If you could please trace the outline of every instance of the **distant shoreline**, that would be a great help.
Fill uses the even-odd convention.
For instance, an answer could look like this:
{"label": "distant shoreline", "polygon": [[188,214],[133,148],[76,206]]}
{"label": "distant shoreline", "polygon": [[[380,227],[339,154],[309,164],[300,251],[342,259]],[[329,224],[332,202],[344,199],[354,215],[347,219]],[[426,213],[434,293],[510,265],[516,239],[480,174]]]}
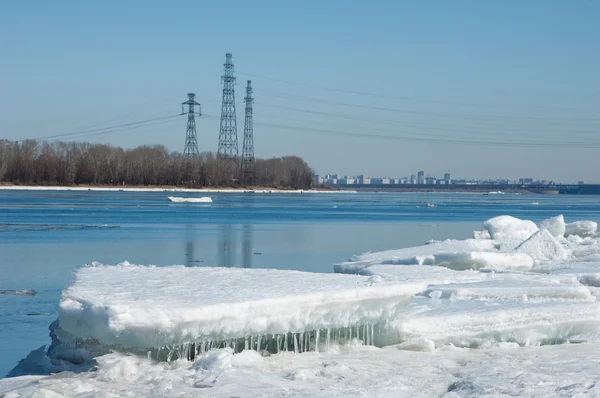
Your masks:
{"label": "distant shoreline", "polygon": [[296,190],[277,189],[264,187],[248,188],[191,188],[169,187],[127,186],[53,186],[31,185],[7,185],[0,184],[0,190],[9,191],[86,191],[121,192],[170,192],[175,193],[179,192],[184,193],[284,193],[296,193],[323,194],[356,193],[356,191],[350,190],[328,190],[324,189]]}

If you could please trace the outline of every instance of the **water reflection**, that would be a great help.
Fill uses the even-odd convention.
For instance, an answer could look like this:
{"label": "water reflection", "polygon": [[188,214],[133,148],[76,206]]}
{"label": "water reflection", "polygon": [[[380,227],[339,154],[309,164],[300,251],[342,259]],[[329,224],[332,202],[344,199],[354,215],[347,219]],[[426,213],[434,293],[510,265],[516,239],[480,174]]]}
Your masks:
{"label": "water reflection", "polygon": [[228,224],[220,226],[218,247],[219,261],[218,265],[222,267],[235,267],[235,249],[236,243],[234,238],[233,229],[232,225]]}
{"label": "water reflection", "polygon": [[249,224],[245,224],[243,230],[242,253],[243,264],[242,262],[243,268],[251,268],[252,264],[252,226]]}
{"label": "water reflection", "polygon": [[186,237],[185,252],[185,266],[193,266],[197,265],[200,261],[195,257],[195,231],[193,225],[186,225],[185,232]]}
{"label": "water reflection", "polygon": [[[198,266],[202,265],[209,266],[252,268],[253,255],[258,254],[253,252],[253,226],[250,224],[241,225],[223,224],[217,227],[217,233],[211,232],[207,234],[206,231],[199,230],[198,226],[190,225],[186,225],[185,232],[184,254],[186,266]],[[200,238],[202,238],[202,246],[200,246]],[[240,251],[242,256],[237,256]]]}

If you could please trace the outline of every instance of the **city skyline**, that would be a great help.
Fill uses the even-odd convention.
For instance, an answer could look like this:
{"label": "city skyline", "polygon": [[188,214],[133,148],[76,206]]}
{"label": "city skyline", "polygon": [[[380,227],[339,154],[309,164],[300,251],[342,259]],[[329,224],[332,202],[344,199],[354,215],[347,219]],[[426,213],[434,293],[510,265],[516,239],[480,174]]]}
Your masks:
{"label": "city skyline", "polygon": [[[196,119],[199,151],[217,151],[224,53],[233,53],[238,82],[252,81],[254,92],[254,139],[256,156],[263,158],[290,155],[302,156],[319,174],[338,169],[348,174],[386,175],[422,164],[422,168],[473,178],[518,178],[525,175],[562,181],[599,182],[600,117],[600,83],[596,71],[600,69],[600,26],[600,4],[593,2],[552,3],[539,0],[495,3],[471,1],[417,3],[382,1],[371,4],[348,3],[336,0],[324,3],[310,0],[302,4],[268,1],[257,5],[234,1],[227,5],[186,2],[186,11],[150,0],[144,8],[121,2],[37,4],[33,9],[24,3],[8,3],[0,16],[0,44],[5,60],[0,67],[1,139],[17,140],[62,134],[176,114],[186,93],[194,92],[204,114]],[[181,151],[187,125],[183,116],[105,135],[73,135],[71,139],[109,143],[130,148],[141,144],[161,144],[173,151]],[[237,84],[236,107],[243,109],[243,84]],[[188,38],[190,25],[195,34],[191,47]],[[243,125],[243,115],[238,114],[237,125]],[[31,112],[31,101],[41,105]]]}
{"label": "city skyline", "polygon": [[353,175],[329,173],[321,175],[316,173],[315,180],[316,184],[334,185],[338,184],[343,185],[364,184],[369,185],[404,184],[432,185],[465,184],[540,184],[544,185],[563,184],[585,184],[586,182],[580,179],[572,181],[557,181],[553,179],[549,179],[529,177],[520,177],[515,179],[507,178],[483,178],[455,177],[448,171],[444,173],[439,177],[433,173],[427,173],[423,170],[418,171],[407,175],[400,174],[396,175],[391,174],[374,176],[365,174]]}

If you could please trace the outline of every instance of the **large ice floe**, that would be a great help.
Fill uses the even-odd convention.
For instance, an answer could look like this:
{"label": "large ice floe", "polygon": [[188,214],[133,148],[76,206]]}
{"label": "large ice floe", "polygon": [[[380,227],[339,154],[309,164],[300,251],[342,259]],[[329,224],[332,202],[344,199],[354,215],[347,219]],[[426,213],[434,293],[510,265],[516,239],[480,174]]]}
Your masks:
{"label": "large ice floe", "polygon": [[319,274],[281,270],[137,266],[126,263],[115,266],[92,265],[79,268],[61,298],[58,321],[51,326],[53,341],[48,351],[35,350],[12,374],[50,373],[65,370],[76,372],[65,375],[19,377],[0,381],[0,397],[115,396],[341,396],[382,397],[577,396],[600,396],[598,384],[600,345],[600,241],[594,221],[566,222],[561,215],[538,223],[500,215],[485,222],[483,231],[474,231],[474,239],[430,241],[423,246],[356,255],[346,262],[334,265],[335,274]]}
{"label": "large ice floe", "polygon": [[231,347],[235,352],[250,348],[275,352],[291,350],[295,352],[326,349],[333,339],[337,341],[361,338],[368,344],[375,344],[373,328],[395,317],[415,294],[425,289],[425,284],[416,282],[384,282],[379,279],[352,275],[324,274],[266,269],[241,269],[173,266],[169,267],[137,266],[126,263],[116,266],[88,266],[79,269],[71,286],[64,291],[59,310],[59,328],[54,332],[62,341],[90,340],[114,349],[150,353],[156,358],[191,357],[215,347]]}

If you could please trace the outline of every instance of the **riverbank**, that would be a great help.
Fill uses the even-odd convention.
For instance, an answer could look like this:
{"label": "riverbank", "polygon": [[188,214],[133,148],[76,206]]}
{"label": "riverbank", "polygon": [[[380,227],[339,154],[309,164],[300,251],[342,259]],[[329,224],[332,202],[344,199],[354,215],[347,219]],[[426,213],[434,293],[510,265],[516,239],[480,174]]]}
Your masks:
{"label": "riverbank", "polygon": [[91,191],[114,192],[171,192],[194,193],[278,193],[289,194],[294,193],[325,194],[348,193],[357,193],[353,190],[329,190],[323,189],[295,190],[277,189],[265,187],[241,188],[187,188],[162,186],[160,187],[136,186],[43,186],[21,185],[4,185],[0,184],[0,190],[31,191]]}

